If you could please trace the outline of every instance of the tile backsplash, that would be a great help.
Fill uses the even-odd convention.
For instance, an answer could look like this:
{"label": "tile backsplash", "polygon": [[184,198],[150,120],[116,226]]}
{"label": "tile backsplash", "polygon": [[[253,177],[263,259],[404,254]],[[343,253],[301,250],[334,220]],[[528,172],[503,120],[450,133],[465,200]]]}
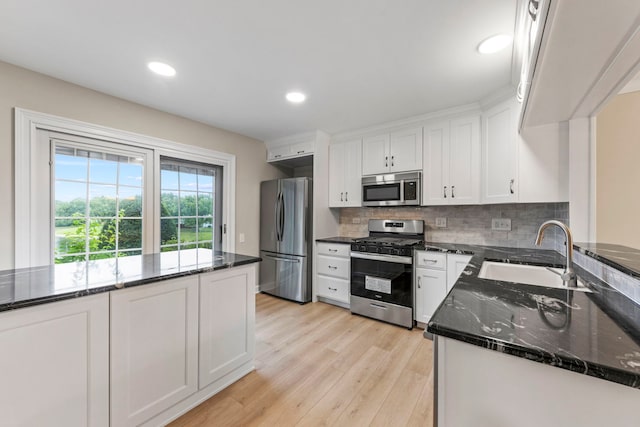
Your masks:
{"label": "tile backsplash", "polygon": [[[568,203],[537,203],[455,206],[380,208],[342,208],[340,214],[340,235],[347,237],[360,237],[368,234],[367,226],[369,219],[423,219],[425,223],[425,241],[529,248],[533,248],[537,231],[540,224],[549,219],[557,219],[569,225]],[[557,226],[546,230],[542,248],[564,251],[564,238]],[[493,231],[491,225],[493,218],[511,218],[511,231]],[[435,227],[436,218],[446,218],[447,228]]]}

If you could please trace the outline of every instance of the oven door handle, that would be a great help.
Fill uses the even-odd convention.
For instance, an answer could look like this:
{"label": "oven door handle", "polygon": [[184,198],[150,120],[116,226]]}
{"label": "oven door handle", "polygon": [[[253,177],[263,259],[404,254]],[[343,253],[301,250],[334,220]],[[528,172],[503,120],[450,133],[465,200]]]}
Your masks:
{"label": "oven door handle", "polygon": [[351,252],[350,254],[351,258],[356,258],[360,259],[381,261],[395,263],[408,264],[408,265],[412,264],[412,257],[382,254],[363,253],[359,252]]}

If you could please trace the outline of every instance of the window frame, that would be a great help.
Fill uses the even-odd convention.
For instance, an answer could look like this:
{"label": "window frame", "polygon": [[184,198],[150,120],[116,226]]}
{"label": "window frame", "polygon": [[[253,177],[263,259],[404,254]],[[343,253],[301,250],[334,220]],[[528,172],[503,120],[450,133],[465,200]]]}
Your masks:
{"label": "window frame", "polygon": [[38,237],[46,230],[47,236],[51,231],[50,193],[48,194],[47,209],[41,209],[43,201],[38,200],[38,193],[42,191],[42,181],[47,178],[47,187],[51,184],[51,176],[48,169],[45,178],[41,167],[41,160],[35,157],[39,151],[38,144],[42,144],[39,130],[62,133],[76,137],[102,140],[131,146],[136,148],[151,150],[152,162],[146,167],[152,169],[153,179],[152,199],[153,207],[151,242],[145,240],[142,253],[154,253],[160,251],[160,223],[159,184],[160,176],[159,159],[161,155],[174,158],[214,164],[223,167],[223,196],[222,219],[227,231],[222,235],[222,251],[235,252],[235,200],[236,156],[231,154],[104,126],[28,110],[16,107],[14,122],[15,137],[14,142],[14,227],[15,269],[50,264],[51,255],[48,244],[45,258]]}
{"label": "window frame", "polygon": [[[48,198],[51,204],[50,211],[50,221],[52,225],[50,235],[51,265],[55,260],[54,250],[55,242],[55,198],[55,175],[54,150],[59,145],[119,155],[135,156],[143,159],[143,183],[142,191],[143,195],[142,214],[142,253],[150,253],[154,243],[156,219],[153,214],[154,209],[156,186],[153,176],[153,151],[145,148],[136,147],[110,141],[100,140],[55,132],[47,131],[48,139],[50,143],[50,159],[51,165],[50,172],[49,193]],[[42,139],[39,143],[46,143]]]}
{"label": "window frame", "polygon": [[[154,235],[157,239],[154,243],[154,252],[160,252],[162,236],[160,231],[162,214],[161,213],[161,204],[160,206],[162,188],[160,174],[161,176],[161,159],[162,157],[203,164],[212,164],[218,166],[212,161],[208,161],[204,156],[194,156],[187,154],[179,158],[168,154],[162,150],[157,150],[154,164],[155,168],[154,173],[158,189],[156,192],[158,196],[158,203],[155,204],[156,213],[154,214],[154,218],[157,218],[158,222],[154,230]],[[221,245],[224,249],[224,240],[225,236],[224,227],[224,210],[226,198],[226,180],[228,176],[223,166],[222,171],[222,214],[223,220],[222,224],[223,228]],[[212,230],[214,238],[215,236],[215,230]],[[215,211],[211,213],[215,216]],[[213,245],[215,249],[215,243]]]}

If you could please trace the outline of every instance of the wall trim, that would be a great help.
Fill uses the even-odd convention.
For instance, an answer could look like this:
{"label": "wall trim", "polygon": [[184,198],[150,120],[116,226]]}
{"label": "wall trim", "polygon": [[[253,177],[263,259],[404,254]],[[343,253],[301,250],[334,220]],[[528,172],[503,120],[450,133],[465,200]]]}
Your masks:
{"label": "wall trim", "polygon": [[31,173],[35,166],[31,160],[32,149],[37,143],[37,130],[44,130],[71,134],[90,138],[106,140],[137,147],[149,149],[178,157],[197,157],[202,161],[214,161],[224,167],[223,221],[227,226],[227,232],[223,237],[222,247],[224,251],[235,252],[236,155],[226,153],[141,134],[39,112],[14,107],[14,160],[15,212],[15,235],[14,240],[15,256],[14,267],[19,268],[33,266],[31,248],[38,243],[38,239],[31,230],[34,215],[32,211]]}
{"label": "wall trim", "polygon": [[332,142],[339,142],[377,134],[381,133],[394,131],[406,127],[419,126],[421,127],[428,122],[438,120],[453,118],[460,115],[474,113],[481,114],[481,105],[477,102],[473,103],[467,104],[402,119],[375,125],[368,127],[355,130],[338,133],[332,135]]}

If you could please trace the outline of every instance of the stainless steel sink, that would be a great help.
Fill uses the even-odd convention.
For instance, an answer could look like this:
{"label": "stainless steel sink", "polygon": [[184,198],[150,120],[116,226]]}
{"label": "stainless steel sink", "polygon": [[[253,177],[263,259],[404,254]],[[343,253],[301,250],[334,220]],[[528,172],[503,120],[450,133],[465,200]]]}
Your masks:
{"label": "stainless steel sink", "polygon": [[[540,266],[518,264],[490,261],[484,261],[481,267],[478,278],[502,281],[556,288],[562,288],[567,289],[559,275],[553,272],[562,273],[562,268],[551,268]],[[583,284],[585,283],[578,277],[578,288],[569,288],[577,291],[592,292]]]}

